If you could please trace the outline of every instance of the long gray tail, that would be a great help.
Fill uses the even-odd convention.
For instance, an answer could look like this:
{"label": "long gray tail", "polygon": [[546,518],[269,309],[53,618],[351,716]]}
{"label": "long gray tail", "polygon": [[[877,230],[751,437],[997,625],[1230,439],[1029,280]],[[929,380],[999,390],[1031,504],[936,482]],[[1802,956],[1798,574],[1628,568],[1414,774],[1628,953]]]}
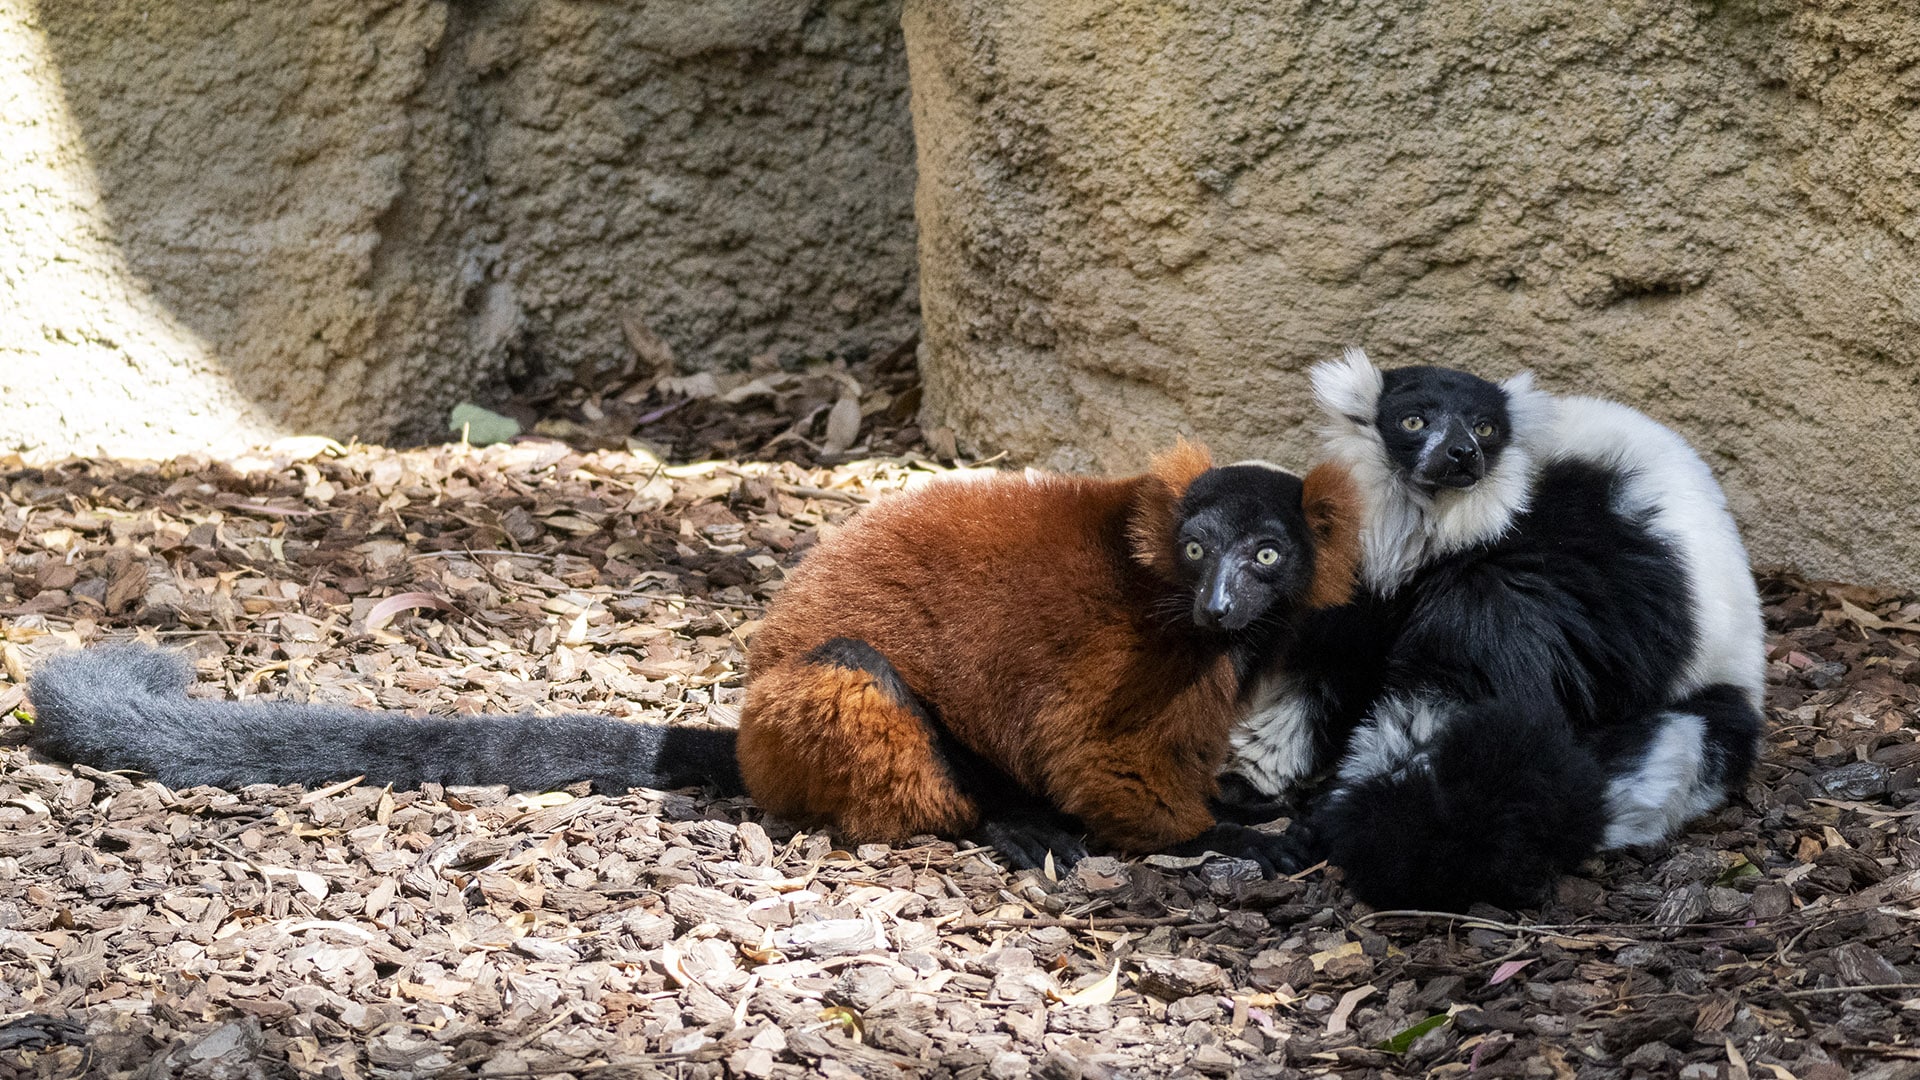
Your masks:
{"label": "long gray tail", "polygon": [[208,785],[232,789],[255,783],[318,785],[364,774],[369,782],[411,789],[425,783],[506,785],[517,790],[545,791],[588,780],[597,792],[620,794],[632,787],[671,788],[702,785],[728,795],[745,793],[737,764],[735,732],[632,723],[584,714],[554,716],[510,715],[418,718],[396,713],[329,705],[208,701],[185,696],[193,677],[189,663],[178,655],[144,647],[110,646],[55,655],[36,669],[27,691],[35,716],[29,744],[51,756],[105,770],[136,769],[173,788]]}

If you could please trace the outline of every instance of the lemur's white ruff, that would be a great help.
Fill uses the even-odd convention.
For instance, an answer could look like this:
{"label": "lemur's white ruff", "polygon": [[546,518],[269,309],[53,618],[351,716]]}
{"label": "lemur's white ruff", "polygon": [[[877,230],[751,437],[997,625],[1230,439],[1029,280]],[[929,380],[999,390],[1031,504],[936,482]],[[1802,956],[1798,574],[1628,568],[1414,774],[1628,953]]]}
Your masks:
{"label": "lemur's white ruff", "polygon": [[1366,502],[1362,539],[1364,584],[1379,595],[1390,595],[1427,561],[1498,538],[1526,508],[1539,456],[1550,443],[1556,400],[1534,388],[1531,373],[1522,372],[1500,384],[1507,396],[1511,441],[1502,451],[1499,464],[1477,483],[1465,490],[1443,489],[1430,494],[1398,480],[1375,425],[1383,376],[1361,349],[1349,347],[1341,360],[1322,362],[1310,371],[1315,397],[1326,417],[1321,433],[1327,457],[1349,466]]}

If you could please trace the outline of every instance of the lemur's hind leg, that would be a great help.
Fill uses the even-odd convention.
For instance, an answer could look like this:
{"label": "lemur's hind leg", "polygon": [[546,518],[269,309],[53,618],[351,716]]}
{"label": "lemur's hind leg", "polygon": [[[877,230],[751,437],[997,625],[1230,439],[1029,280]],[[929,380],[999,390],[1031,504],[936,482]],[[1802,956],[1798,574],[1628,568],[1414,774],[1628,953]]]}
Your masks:
{"label": "lemur's hind leg", "polygon": [[970,837],[1000,852],[1015,868],[1038,868],[1051,851],[1057,865],[1068,866],[1085,856],[1084,825],[1022,788],[991,762],[959,742],[878,650],[860,639],[832,638],[799,661],[754,677],[742,717],[738,757],[750,791],[771,812],[801,819],[832,821],[853,838],[897,843],[919,833]]}
{"label": "lemur's hind leg", "polygon": [[963,834],[979,823],[979,807],[961,789],[940,758],[937,737],[923,708],[882,655],[864,642],[834,638],[799,660],[756,675],[749,685],[741,720],[738,749],[742,774],[750,793],[770,812],[799,820],[832,822],[854,838],[879,842],[899,842],[919,833]]}
{"label": "lemur's hind leg", "polygon": [[832,657],[835,663],[857,665],[873,675],[877,686],[912,711],[932,738],[935,757],[958,791],[979,809],[978,826],[965,833],[968,839],[998,851],[1014,869],[1042,869],[1050,853],[1056,867],[1069,867],[1088,855],[1084,840],[1089,828],[1081,820],[1057,808],[1044,797],[1024,788],[999,766],[959,741],[936,713],[917,698],[883,656],[863,642],[835,639],[815,650],[810,658]]}
{"label": "lemur's hind leg", "polygon": [[800,661],[756,676],[750,685],[739,736],[740,766],[750,791],[770,812],[802,819],[832,821],[852,837],[897,843],[919,833],[974,837],[1004,854],[1017,868],[1039,867],[1050,850],[1058,865],[1070,865],[1085,855],[1080,824],[1019,787],[1001,770],[954,738],[878,650],[862,640],[835,638],[814,649]]}

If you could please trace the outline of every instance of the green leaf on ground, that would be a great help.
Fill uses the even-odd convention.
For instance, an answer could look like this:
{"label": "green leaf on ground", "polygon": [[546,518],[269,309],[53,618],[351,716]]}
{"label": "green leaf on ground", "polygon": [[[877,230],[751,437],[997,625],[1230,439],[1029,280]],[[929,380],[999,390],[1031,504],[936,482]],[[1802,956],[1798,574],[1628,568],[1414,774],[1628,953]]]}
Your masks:
{"label": "green leaf on ground", "polygon": [[507,441],[521,433],[521,427],[517,421],[469,402],[462,402],[451,410],[449,430],[463,435],[465,441],[472,445],[481,446]]}
{"label": "green leaf on ground", "polygon": [[1396,1054],[1404,1053],[1419,1037],[1438,1028],[1447,1022],[1448,1016],[1442,1013],[1433,1015],[1391,1036],[1377,1045],[1377,1049]]}

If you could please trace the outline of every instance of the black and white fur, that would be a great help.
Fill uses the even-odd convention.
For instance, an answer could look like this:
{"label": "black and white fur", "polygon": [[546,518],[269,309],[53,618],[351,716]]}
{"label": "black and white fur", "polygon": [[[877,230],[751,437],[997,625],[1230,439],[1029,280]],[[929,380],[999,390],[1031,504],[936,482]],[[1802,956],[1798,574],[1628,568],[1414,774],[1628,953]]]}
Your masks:
{"label": "black and white fur", "polygon": [[1328,456],[1349,466],[1364,496],[1362,594],[1353,605],[1314,616],[1250,695],[1250,716],[1236,735],[1230,771],[1265,796],[1280,796],[1333,764],[1335,778],[1308,815],[1309,832],[1359,896],[1377,905],[1460,908],[1481,899],[1511,905],[1538,900],[1555,877],[1595,851],[1662,841],[1742,784],[1757,753],[1764,658],[1760,605],[1743,546],[1710,470],[1677,434],[1617,402],[1541,393],[1524,372],[1498,385],[1449,368],[1379,370],[1357,349],[1312,371]]}
{"label": "black and white fur", "polygon": [[188,698],[192,666],[178,653],[133,646],[110,646],[56,654],[34,670],[28,692],[35,716],[29,742],[50,756],[107,770],[136,769],[173,788],[208,785],[233,789],[259,783],[317,786],[363,774],[369,782],[411,788],[423,783],[504,784],[517,790],[548,791],[585,781],[597,792],[620,794],[633,787],[669,788],[703,785],[725,794],[743,794],[732,731],[632,723],[587,714],[429,717],[322,704],[233,702]]}

